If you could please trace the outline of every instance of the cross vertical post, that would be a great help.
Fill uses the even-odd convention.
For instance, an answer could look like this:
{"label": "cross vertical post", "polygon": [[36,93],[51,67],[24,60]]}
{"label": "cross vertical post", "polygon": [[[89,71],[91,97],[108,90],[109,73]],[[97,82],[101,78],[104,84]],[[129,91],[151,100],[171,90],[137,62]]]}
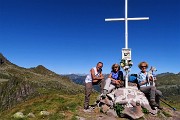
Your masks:
{"label": "cross vertical post", "polygon": [[122,69],[124,69],[126,73],[125,82],[125,87],[128,88],[128,75],[130,66],[129,65],[129,61],[131,61],[131,49],[128,48],[128,20],[147,20],[150,18],[148,17],[144,17],[132,18],[128,18],[128,0],[125,0],[125,18],[108,18],[104,20],[107,21],[125,21],[125,48],[122,49],[122,59],[125,60],[125,67]]}
{"label": "cross vertical post", "polygon": [[128,49],[128,19],[127,21],[128,15],[127,17],[128,13],[128,8],[127,10],[128,5],[127,0],[125,0],[125,48]]}

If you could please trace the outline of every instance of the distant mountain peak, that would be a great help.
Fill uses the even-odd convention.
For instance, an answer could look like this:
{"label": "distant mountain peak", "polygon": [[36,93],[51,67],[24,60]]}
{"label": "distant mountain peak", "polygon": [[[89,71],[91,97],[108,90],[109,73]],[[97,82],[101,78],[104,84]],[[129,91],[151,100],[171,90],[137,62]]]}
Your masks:
{"label": "distant mountain peak", "polygon": [[2,55],[4,54],[0,53],[0,64],[3,64],[7,59]]}
{"label": "distant mountain peak", "polygon": [[4,57],[2,53],[0,53],[0,58],[3,58]]}
{"label": "distant mountain peak", "polygon": [[12,64],[8,59],[7,60],[5,56],[4,58],[4,56],[1,52],[0,54],[0,65],[5,64]]}
{"label": "distant mountain peak", "polygon": [[48,69],[42,65],[39,65],[36,67],[30,69],[39,74],[48,75],[54,75],[56,74],[52,71]]}
{"label": "distant mountain peak", "polygon": [[39,65],[35,68],[39,69],[43,69],[47,70],[48,69],[43,66],[44,65]]}

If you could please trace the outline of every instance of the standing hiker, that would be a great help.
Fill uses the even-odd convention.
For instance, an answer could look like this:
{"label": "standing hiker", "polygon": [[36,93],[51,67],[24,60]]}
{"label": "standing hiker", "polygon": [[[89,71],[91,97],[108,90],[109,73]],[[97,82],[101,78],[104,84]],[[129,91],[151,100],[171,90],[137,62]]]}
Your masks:
{"label": "standing hiker", "polygon": [[163,109],[160,106],[160,96],[162,96],[162,92],[158,90],[157,90],[155,86],[150,85],[150,82],[148,82],[148,79],[151,81],[154,79],[152,77],[148,78],[146,78],[148,77],[147,74],[148,74],[146,70],[148,67],[148,63],[146,62],[140,62],[138,66],[141,71],[138,75],[137,77],[140,88],[140,92],[141,91],[145,94],[150,96],[150,100],[149,101],[151,106],[154,107],[158,107],[159,109]]}
{"label": "standing hiker", "polygon": [[98,62],[95,68],[94,66],[90,71],[90,73],[86,76],[85,83],[85,98],[84,105],[84,109],[87,110],[89,109],[89,104],[90,96],[92,91],[93,85],[97,85],[99,84],[101,89],[101,93],[103,92],[104,84],[104,76],[102,74],[102,70],[103,64],[102,62]]}

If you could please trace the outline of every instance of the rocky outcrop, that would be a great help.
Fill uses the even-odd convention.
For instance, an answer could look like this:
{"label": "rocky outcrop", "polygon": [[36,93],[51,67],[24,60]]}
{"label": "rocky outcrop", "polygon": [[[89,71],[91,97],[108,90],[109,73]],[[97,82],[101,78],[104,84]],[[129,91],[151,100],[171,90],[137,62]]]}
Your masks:
{"label": "rocky outcrop", "polygon": [[[100,107],[102,112],[107,114],[110,110],[116,112],[118,116],[127,116],[133,119],[138,119],[142,117],[143,117],[144,113],[142,112],[142,108],[146,108],[148,111],[150,113],[154,115],[157,114],[157,110],[152,110],[147,99],[143,93],[135,86],[130,86],[127,88],[119,88],[114,90],[110,93],[105,96],[106,97],[102,96],[97,100],[97,106]],[[112,111],[111,113],[113,113]]]}
{"label": "rocky outcrop", "polygon": [[4,81],[2,85],[1,83],[0,89],[1,87],[0,92],[0,111],[2,111],[8,109],[12,107],[18,103],[19,103],[26,100],[30,95],[34,93],[35,89],[35,88],[31,82],[27,81],[20,80],[15,78],[13,78],[9,80],[5,82]]}
{"label": "rocky outcrop", "polygon": [[0,66],[1,64],[0,68],[2,65],[12,65],[16,66],[16,65],[12,63],[5,57],[4,57],[2,53],[0,53]]}
{"label": "rocky outcrop", "polygon": [[11,108],[17,104],[27,100],[34,97],[43,95],[50,91],[57,91],[63,94],[75,94],[79,93],[83,91],[83,87],[76,84],[66,77],[61,76],[51,71],[44,67],[45,66],[40,65],[34,68],[27,69],[27,68],[20,67],[12,63],[5,57],[0,53],[0,111],[3,111]]}

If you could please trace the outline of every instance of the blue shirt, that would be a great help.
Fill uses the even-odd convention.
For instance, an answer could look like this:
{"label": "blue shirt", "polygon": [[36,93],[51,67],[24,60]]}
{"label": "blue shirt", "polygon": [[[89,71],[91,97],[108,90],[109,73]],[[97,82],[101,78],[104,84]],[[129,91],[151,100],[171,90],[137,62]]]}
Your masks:
{"label": "blue shirt", "polygon": [[[145,74],[141,72],[140,72],[137,77],[137,78],[139,85],[142,81],[146,81],[147,77],[147,71]],[[150,83],[147,83],[143,85],[140,85],[140,87],[145,87],[150,86]]]}
{"label": "blue shirt", "polygon": [[113,75],[111,77],[116,80],[123,80],[123,72],[121,71],[116,72],[118,73],[114,73],[112,70],[111,74]]}

